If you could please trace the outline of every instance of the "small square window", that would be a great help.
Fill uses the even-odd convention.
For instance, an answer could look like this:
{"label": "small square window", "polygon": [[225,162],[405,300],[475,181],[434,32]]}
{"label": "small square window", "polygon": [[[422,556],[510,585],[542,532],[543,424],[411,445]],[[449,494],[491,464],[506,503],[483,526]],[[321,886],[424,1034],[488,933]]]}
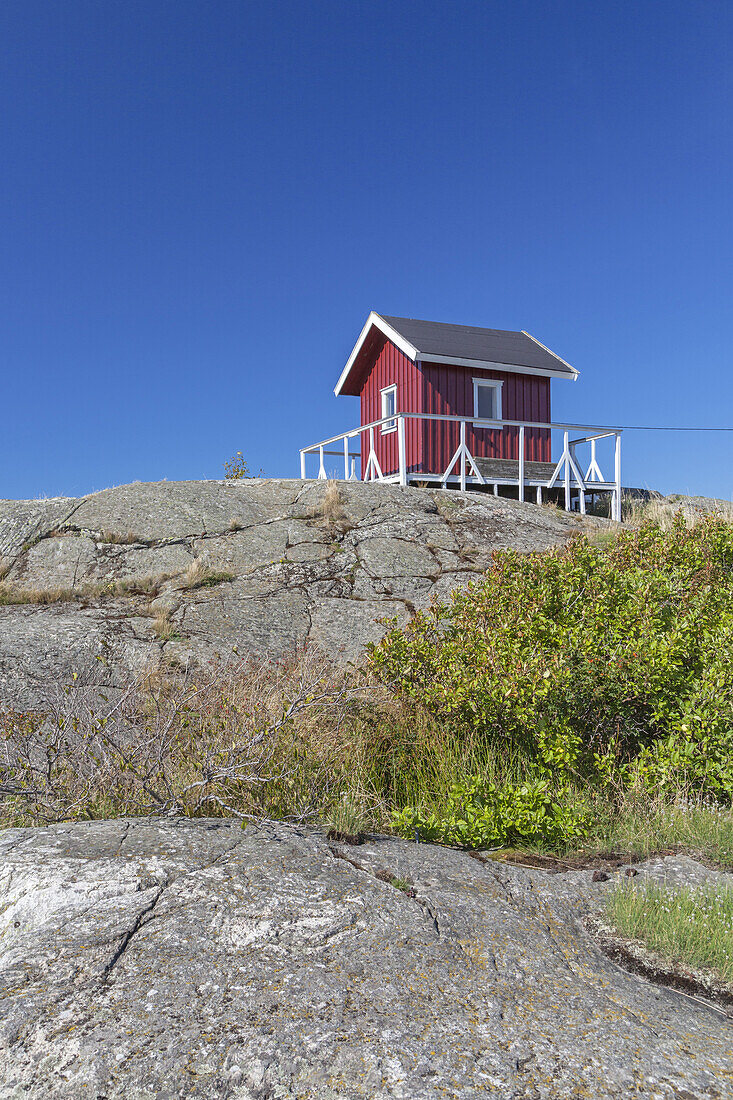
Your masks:
{"label": "small square window", "polygon": [[[396,402],[397,388],[395,384],[382,390],[381,391],[381,419],[393,417],[396,412]],[[388,420],[381,427],[382,434],[384,433],[396,430],[396,420]]]}
{"label": "small square window", "polygon": [[478,420],[502,420],[502,404],[501,400],[502,382],[482,379],[474,379],[474,417]]}

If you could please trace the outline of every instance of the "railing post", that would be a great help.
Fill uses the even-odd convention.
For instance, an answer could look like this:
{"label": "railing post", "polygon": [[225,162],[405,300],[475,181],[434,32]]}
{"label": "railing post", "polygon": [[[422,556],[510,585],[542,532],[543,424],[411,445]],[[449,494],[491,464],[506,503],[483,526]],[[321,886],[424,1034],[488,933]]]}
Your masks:
{"label": "railing post", "polygon": [[518,453],[518,460],[519,464],[518,468],[519,486],[519,501],[524,503],[525,497],[525,477],[524,473],[525,463],[525,432],[524,425],[519,426]]}
{"label": "railing post", "polygon": [[460,488],[464,493],[466,489],[466,424],[464,419],[460,423],[460,444],[461,448],[460,467]]}
{"label": "railing post", "polygon": [[[579,486],[579,505],[580,513],[584,515],[586,511],[585,492],[585,487],[582,482]],[[577,464],[577,458],[575,445],[570,445],[570,455],[571,453],[576,469],[576,477],[579,476]]]}
{"label": "railing post", "polygon": [[399,476],[399,484],[403,486],[407,486],[406,451],[405,426],[405,417],[401,415],[397,417],[398,440]]}
{"label": "railing post", "polygon": [[621,522],[622,516],[621,493],[621,434],[616,431],[615,436],[615,509],[616,513],[615,518],[618,522]]}
{"label": "railing post", "polygon": [[564,433],[564,447],[565,469],[564,483],[565,497],[565,510],[569,512],[571,510],[570,487],[569,437],[569,433],[566,429]]}
{"label": "railing post", "polygon": [[300,461],[301,479],[306,480],[306,459],[304,450],[300,450]]}
{"label": "railing post", "polygon": [[349,480],[349,450],[348,435],[344,435],[344,480]]}
{"label": "railing post", "polygon": [[324,447],[322,444],[319,449],[320,455],[320,461],[318,478],[319,480],[324,479],[327,477],[324,465]]}

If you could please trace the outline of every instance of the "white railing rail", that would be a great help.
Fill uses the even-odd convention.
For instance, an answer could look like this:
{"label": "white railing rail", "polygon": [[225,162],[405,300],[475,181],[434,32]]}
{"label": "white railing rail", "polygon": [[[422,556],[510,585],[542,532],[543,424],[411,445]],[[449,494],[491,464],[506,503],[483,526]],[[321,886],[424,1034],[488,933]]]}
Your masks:
{"label": "white railing rail", "polygon": [[[540,500],[542,488],[552,489],[559,483],[563,484],[565,508],[570,511],[573,491],[577,492],[580,512],[586,513],[586,493],[609,492],[612,496],[612,518],[621,521],[621,428],[588,425],[508,420],[480,420],[475,417],[403,412],[394,414],[339,434],[300,450],[301,478],[306,479],[306,456],[313,453],[319,457],[318,479],[327,478],[324,460],[326,456],[343,456],[345,480],[356,480],[356,458],[362,458],[362,478],[366,481],[387,481],[407,485],[409,478],[422,480],[423,474],[410,475],[407,470],[406,449],[406,424],[408,420],[435,421],[459,424],[459,444],[443,474],[431,471],[445,487],[449,480],[457,480],[463,491],[468,483],[485,485],[493,483],[497,492],[497,483],[517,485],[519,501],[525,500],[526,479],[526,430],[563,431],[563,450],[548,481],[532,479]],[[483,475],[467,444],[466,424],[498,430],[517,428],[517,479],[503,476]],[[375,429],[396,422],[398,459],[396,473],[385,475],[380,464],[375,443]],[[614,472],[613,479],[604,477],[598,459],[597,442],[607,438],[614,438]],[[365,436],[368,449],[365,460],[362,451],[352,451],[349,442],[358,436]],[[589,446],[588,464],[584,474],[576,449]],[[330,446],[340,442],[344,450],[328,450]],[[570,432],[584,432],[582,436],[570,439]]]}

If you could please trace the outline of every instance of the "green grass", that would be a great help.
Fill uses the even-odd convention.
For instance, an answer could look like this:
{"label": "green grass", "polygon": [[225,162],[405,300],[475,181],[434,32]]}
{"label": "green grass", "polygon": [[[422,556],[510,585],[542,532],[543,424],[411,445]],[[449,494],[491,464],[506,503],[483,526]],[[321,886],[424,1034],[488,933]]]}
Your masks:
{"label": "green grass", "polygon": [[668,800],[646,796],[628,796],[618,807],[597,801],[594,830],[583,846],[586,851],[618,851],[642,859],[659,852],[679,850],[698,855],[726,868],[733,868],[733,810],[728,806],[700,803],[683,798]]}
{"label": "green grass", "polygon": [[234,573],[227,571],[209,571],[203,578],[193,585],[189,586],[190,589],[209,587],[213,587],[219,584],[232,581],[235,577]]}
{"label": "green grass", "polygon": [[607,922],[626,938],[640,941],[667,961],[709,971],[724,982],[733,982],[733,888],[724,886],[687,887],[675,888],[658,883],[647,883],[639,886],[623,884],[608,895],[605,914]]}

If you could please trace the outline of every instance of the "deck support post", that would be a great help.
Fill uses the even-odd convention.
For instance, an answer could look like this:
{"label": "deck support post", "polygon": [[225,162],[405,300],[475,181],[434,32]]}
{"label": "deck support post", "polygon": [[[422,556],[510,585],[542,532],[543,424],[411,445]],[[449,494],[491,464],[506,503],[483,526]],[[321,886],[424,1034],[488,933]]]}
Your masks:
{"label": "deck support post", "polygon": [[405,417],[399,416],[397,420],[398,448],[399,470],[399,484],[403,486],[407,486],[406,451],[405,426]]}
{"label": "deck support post", "polygon": [[575,444],[570,444],[569,452],[569,456],[572,461],[573,468],[579,481],[579,491],[578,500],[580,513],[584,515],[586,512],[585,489],[584,481],[579,478],[580,470],[577,464],[577,458],[575,450]]}
{"label": "deck support post", "polygon": [[375,449],[374,426],[369,426],[369,443],[370,447],[368,460],[365,467],[362,456],[362,476],[365,481],[375,480],[384,481],[384,476],[381,467],[377,458]]}
{"label": "deck support post", "polygon": [[615,488],[614,492],[615,518],[617,522],[621,522],[622,516],[621,493],[621,436],[619,432],[615,432],[615,453],[614,457],[615,475]]}
{"label": "deck support post", "polygon": [[[318,456],[318,480],[328,479],[325,463],[326,456],[344,457],[344,480],[356,480],[355,457],[360,458],[361,478],[365,481],[384,481],[405,486],[422,475],[419,471],[408,473],[407,423],[411,418],[420,421],[442,421],[459,427],[458,446],[442,476],[429,471],[429,480],[438,480],[444,489],[451,482],[465,492],[469,483],[492,488],[494,496],[500,496],[500,485],[516,486],[520,503],[531,499],[533,488],[538,505],[543,502],[543,490],[564,489],[564,508],[570,513],[576,506],[581,515],[594,506],[599,493],[610,495],[610,515],[615,522],[622,522],[621,437],[623,429],[591,427],[569,424],[550,425],[517,421],[479,422],[478,427],[517,428],[516,474],[512,468],[513,463],[488,463],[485,477],[479,468],[477,460],[469,449],[466,425],[474,423],[470,417],[396,412],[389,416],[299,450],[301,479],[308,479],[308,455]],[[541,480],[545,472],[541,469],[538,478],[532,474],[528,483],[527,429],[560,430],[563,434],[563,450],[548,481]],[[375,430],[386,425],[397,434],[397,463],[392,449],[388,476],[383,473],[376,451]],[[611,437],[615,445],[613,478],[605,476],[599,465],[597,443]],[[581,446],[590,448],[590,461],[585,474],[578,464],[578,450]],[[361,449],[355,455],[351,450],[350,439],[361,436]],[[586,432],[582,438],[570,438],[570,430]],[[577,507],[573,495],[576,489],[579,493]],[[334,444],[343,444],[343,448],[329,449]]]}
{"label": "deck support post", "polygon": [[571,509],[570,471],[569,448],[569,433],[566,429],[564,433],[564,455],[565,459],[564,476],[565,510],[569,512]]}

